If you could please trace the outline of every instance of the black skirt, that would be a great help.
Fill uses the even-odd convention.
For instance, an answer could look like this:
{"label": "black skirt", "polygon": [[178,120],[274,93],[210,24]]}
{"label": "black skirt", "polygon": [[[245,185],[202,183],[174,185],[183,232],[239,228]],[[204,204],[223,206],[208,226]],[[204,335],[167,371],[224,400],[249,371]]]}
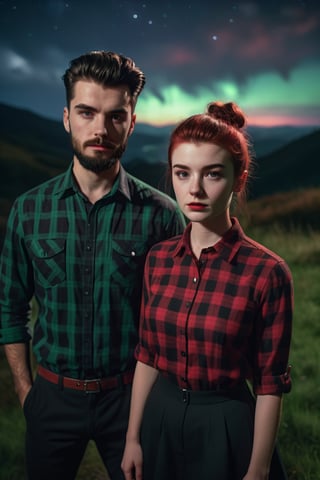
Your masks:
{"label": "black skirt", "polygon": [[[253,396],[245,383],[226,394],[222,392],[197,392],[183,391],[170,381],[160,375],[147,399],[141,430],[141,443],[143,451],[143,479],[148,480],[195,480],[242,480],[247,471],[251,456],[254,426],[254,410],[255,404]],[[274,456],[272,469],[269,480],[283,480],[287,478],[280,460],[276,451]]]}

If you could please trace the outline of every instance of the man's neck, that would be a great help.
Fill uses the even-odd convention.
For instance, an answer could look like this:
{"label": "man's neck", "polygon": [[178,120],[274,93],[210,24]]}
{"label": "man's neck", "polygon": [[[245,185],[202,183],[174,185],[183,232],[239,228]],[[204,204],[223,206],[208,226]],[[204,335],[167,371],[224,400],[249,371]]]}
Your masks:
{"label": "man's neck", "polygon": [[80,189],[83,194],[87,197],[90,203],[94,204],[103,197],[110,192],[119,173],[120,169],[120,160],[114,166],[107,170],[99,173],[96,173],[86,169],[80,165],[79,161],[75,160],[74,162],[73,173]]}

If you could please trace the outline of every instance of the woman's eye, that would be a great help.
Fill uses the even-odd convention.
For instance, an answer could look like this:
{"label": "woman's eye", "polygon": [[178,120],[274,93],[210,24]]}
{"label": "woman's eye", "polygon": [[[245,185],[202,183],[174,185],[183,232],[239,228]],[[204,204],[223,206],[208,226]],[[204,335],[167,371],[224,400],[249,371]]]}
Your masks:
{"label": "woman's eye", "polygon": [[211,171],[207,173],[207,177],[215,179],[218,178],[222,177],[221,176],[220,172],[215,171]]}
{"label": "woman's eye", "polygon": [[176,171],[175,174],[178,178],[183,179],[187,177],[188,175],[189,174],[185,171]]}

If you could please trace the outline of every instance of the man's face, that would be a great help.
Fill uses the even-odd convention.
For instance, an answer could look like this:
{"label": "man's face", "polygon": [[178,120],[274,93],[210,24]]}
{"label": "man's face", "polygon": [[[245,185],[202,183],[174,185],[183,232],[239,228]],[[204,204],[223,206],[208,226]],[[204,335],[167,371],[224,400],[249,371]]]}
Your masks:
{"label": "man's face", "polygon": [[64,124],[66,131],[70,133],[75,157],[85,169],[98,173],[108,170],[119,161],[126,147],[128,139],[134,128],[135,121],[129,89],[125,86],[105,87],[94,82],[81,80],[76,83],[74,90],[74,96],[71,101],[69,109],[64,108]]}

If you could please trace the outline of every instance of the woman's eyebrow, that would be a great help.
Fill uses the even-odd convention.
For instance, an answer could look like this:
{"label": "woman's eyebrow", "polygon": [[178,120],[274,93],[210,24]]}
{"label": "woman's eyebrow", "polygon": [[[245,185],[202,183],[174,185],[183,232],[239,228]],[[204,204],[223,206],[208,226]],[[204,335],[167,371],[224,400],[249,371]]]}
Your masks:
{"label": "woman's eyebrow", "polygon": [[[225,165],[220,163],[215,163],[207,165],[206,165],[201,169],[205,170],[215,168],[225,168]],[[173,163],[172,168],[180,168],[189,169],[192,167],[182,164],[174,164]]]}

